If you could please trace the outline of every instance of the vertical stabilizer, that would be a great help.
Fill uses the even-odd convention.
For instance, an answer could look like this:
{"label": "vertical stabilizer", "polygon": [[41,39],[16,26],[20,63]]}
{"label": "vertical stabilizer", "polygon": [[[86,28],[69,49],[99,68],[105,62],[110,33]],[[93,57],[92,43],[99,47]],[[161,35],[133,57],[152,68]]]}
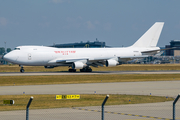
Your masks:
{"label": "vertical stabilizer", "polygon": [[147,31],[145,31],[147,32],[143,34],[131,47],[156,47],[158,41],[164,24],[164,22],[157,22]]}

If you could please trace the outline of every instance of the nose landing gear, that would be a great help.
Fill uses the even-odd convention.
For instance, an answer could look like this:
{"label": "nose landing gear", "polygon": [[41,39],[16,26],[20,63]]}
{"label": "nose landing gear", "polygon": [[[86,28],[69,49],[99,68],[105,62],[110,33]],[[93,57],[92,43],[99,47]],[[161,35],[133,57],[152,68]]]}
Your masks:
{"label": "nose landing gear", "polygon": [[22,67],[20,70],[21,73],[24,73],[24,69]]}
{"label": "nose landing gear", "polygon": [[18,65],[21,67],[20,72],[23,73],[24,73],[25,70],[24,69],[22,65]]}

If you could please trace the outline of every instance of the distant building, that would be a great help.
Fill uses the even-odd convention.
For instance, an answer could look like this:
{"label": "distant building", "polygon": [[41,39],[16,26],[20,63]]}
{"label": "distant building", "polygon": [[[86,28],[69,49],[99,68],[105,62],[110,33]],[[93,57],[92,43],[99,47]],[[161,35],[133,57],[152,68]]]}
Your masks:
{"label": "distant building", "polygon": [[55,44],[52,46],[49,47],[63,48],[97,48],[106,47],[105,42],[100,42],[97,40],[93,42],[88,41],[86,42],[82,42],[82,41],[79,43],[74,43],[60,44]]}
{"label": "distant building", "polygon": [[180,56],[180,40],[171,40],[170,45],[166,45],[165,48],[170,48],[177,47],[179,48],[174,49],[170,49],[165,51],[165,55],[168,56]]}

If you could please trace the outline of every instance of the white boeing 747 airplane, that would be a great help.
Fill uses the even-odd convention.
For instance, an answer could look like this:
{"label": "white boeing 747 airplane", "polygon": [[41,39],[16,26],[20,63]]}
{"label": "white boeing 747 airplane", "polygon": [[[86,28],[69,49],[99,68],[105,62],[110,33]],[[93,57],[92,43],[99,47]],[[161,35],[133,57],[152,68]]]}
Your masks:
{"label": "white boeing 747 airplane", "polygon": [[80,69],[81,72],[90,72],[93,70],[89,67],[91,66],[95,67],[107,65],[105,66],[107,67],[119,65],[122,61],[126,61],[131,59],[134,58],[146,57],[157,53],[160,51],[160,48],[156,46],[160,36],[164,23],[165,22],[156,22],[150,29],[135,42],[132,46],[120,48],[59,48],[40,46],[19,46],[14,49],[14,50],[7,54],[3,57],[6,61],[17,64],[21,66],[20,72],[24,72],[23,65],[32,66],[43,66],[46,68],[53,68],[59,66],[70,66],[69,72],[76,72],[76,69]]}

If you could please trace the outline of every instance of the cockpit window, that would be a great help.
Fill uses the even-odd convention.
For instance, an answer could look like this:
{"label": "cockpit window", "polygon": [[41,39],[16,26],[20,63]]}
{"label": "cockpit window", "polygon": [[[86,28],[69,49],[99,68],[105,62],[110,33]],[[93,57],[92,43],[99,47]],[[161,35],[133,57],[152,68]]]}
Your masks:
{"label": "cockpit window", "polygon": [[20,50],[20,48],[14,48],[14,50]]}

